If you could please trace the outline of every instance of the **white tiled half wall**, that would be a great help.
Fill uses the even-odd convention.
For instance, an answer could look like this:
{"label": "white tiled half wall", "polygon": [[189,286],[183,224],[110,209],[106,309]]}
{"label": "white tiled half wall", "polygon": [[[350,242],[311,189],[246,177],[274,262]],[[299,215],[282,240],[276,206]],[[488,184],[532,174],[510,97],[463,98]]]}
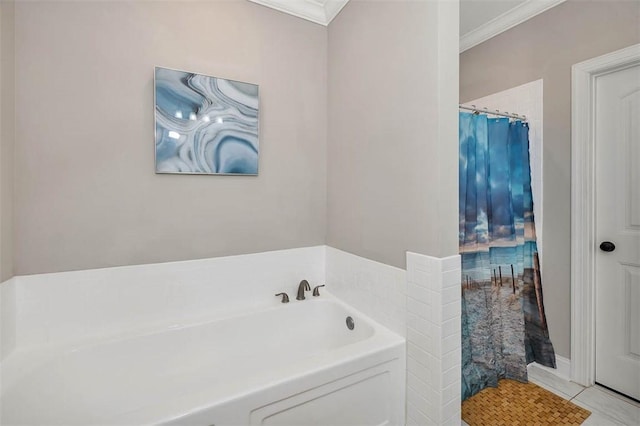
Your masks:
{"label": "white tiled half wall", "polygon": [[407,425],[461,425],[461,290],[460,286],[461,268],[459,255],[443,258],[438,258],[407,252]]}
{"label": "white tiled half wall", "polygon": [[406,338],[406,291],[407,283],[405,270],[348,253],[331,247],[326,247],[326,285],[330,292],[347,303],[386,327]]}

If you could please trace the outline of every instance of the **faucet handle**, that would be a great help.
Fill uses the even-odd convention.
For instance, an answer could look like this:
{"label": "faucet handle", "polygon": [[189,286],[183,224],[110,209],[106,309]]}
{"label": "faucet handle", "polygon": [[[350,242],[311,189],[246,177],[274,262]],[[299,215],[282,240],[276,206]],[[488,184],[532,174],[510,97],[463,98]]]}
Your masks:
{"label": "faucet handle", "polygon": [[319,285],[315,287],[314,287],[312,295],[318,297],[316,296],[320,296],[319,289],[321,287],[325,287],[325,285]]}
{"label": "faucet handle", "polygon": [[281,303],[289,303],[289,297],[286,293],[282,292],[275,295],[276,296],[282,296]]}

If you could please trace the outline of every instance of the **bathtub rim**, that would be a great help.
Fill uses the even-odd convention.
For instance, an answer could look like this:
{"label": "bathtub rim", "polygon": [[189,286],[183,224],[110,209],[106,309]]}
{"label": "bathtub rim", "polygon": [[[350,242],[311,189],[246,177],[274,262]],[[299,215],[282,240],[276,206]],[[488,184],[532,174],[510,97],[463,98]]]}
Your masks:
{"label": "bathtub rim", "polygon": [[[318,300],[292,302],[298,304],[302,302],[308,303],[327,302],[336,304],[368,324],[373,330],[373,334],[362,340],[332,349],[318,358],[314,356],[314,361],[322,361],[316,365],[298,366],[286,374],[265,379],[261,377],[259,383],[230,393],[224,396],[216,395],[215,390],[204,389],[178,397],[169,404],[165,400],[139,407],[126,413],[104,413],[103,420],[130,423],[140,416],[141,423],[160,423],[184,417],[196,412],[226,403],[301,378],[317,375],[343,365],[357,362],[368,357],[377,357],[384,353],[387,359],[391,353],[406,353],[406,343],[405,338],[382,325],[357,309],[336,297],[326,290]],[[72,344],[62,344],[21,349],[15,352],[0,365],[2,381],[0,392],[0,399],[10,392],[12,387],[33,370],[67,353],[77,350],[185,329],[192,328],[240,317],[252,316],[284,307],[279,304],[265,304],[258,309],[254,306],[231,315],[206,319],[176,326],[158,328],[144,332],[125,333],[107,338],[96,337]],[[169,415],[169,406],[182,408]],[[153,415],[160,412],[166,413],[162,415]],[[13,373],[7,377],[6,372]],[[146,415],[148,420],[142,420]]]}

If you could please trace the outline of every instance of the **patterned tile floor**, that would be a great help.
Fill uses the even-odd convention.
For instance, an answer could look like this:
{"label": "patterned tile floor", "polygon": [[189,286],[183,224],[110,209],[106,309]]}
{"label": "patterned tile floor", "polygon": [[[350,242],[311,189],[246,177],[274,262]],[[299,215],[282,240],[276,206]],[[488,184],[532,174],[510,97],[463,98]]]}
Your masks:
{"label": "patterned tile floor", "polygon": [[[531,365],[529,369],[529,380],[534,383],[592,412],[591,416],[584,422],[582,426],[640,426],[640,404],[598,386],[585,388],[577,384],[561,378],[539,366]],[[463,420],[462,425],[468,426]]]}

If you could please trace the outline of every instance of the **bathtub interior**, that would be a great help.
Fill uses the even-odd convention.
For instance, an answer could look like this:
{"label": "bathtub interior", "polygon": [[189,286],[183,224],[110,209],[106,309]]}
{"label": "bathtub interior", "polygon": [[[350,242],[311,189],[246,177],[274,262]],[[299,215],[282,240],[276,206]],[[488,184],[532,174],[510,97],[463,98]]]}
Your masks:
{"label": "bathtub interior", "polygon": [[[260,389],[269,388],[271,394],[275,384],[320,374],[312,383],[302,380],[295,393],[303,393],[325,385],[324,380],[332,375],[327,371],[341,370],[346,363],[354,364],[348,369],[343,369],[341,375],[351,376],[354,371],[367,366],[366,355],[380,353],[390,348],[397,352],[377,360],[383,363],[391,356],[398,364],[400,356],[397,351],[404,347],[404,340],[325,292],[322,297],[264,308],[211,321],[163,329],[136,335],[104,340],[91,340],[66,347],[37,352],[45,355],[38,361],[27,354],[13,358],[13,370],[21,373],[9,376],[2,389],[3,419],[6,423],[29,423],[56,422],[70,424],[111,421],[160,423],[167,419],[217,407],[209,416],[218,419],[225,400],[235,401],[236,407],[229,412],[232,418],[241,412],[252,413],[253,407],[237,407],[238,401]],[[355,329],[349,330],[344,321],[348,315],[355,319]],[[276,424],[274,414],[269,414],[264,424]],[[303,404],[313,411],[320,400]],[[174,404],[173,412],[163,411],[170,401]],[[334,389],[326,398],[330,400],[338,395]],[[284,385],[283,399],[292,387]],[[355,385],[350,384],[343,393],[352,392]],[[15,360],[32,360],[21,365]],[[267,406],[269,401],[265,400],[259,406]],[[367,379],[376,383],[384,379]],[[280,417],[286,423],[288,416]]]}

